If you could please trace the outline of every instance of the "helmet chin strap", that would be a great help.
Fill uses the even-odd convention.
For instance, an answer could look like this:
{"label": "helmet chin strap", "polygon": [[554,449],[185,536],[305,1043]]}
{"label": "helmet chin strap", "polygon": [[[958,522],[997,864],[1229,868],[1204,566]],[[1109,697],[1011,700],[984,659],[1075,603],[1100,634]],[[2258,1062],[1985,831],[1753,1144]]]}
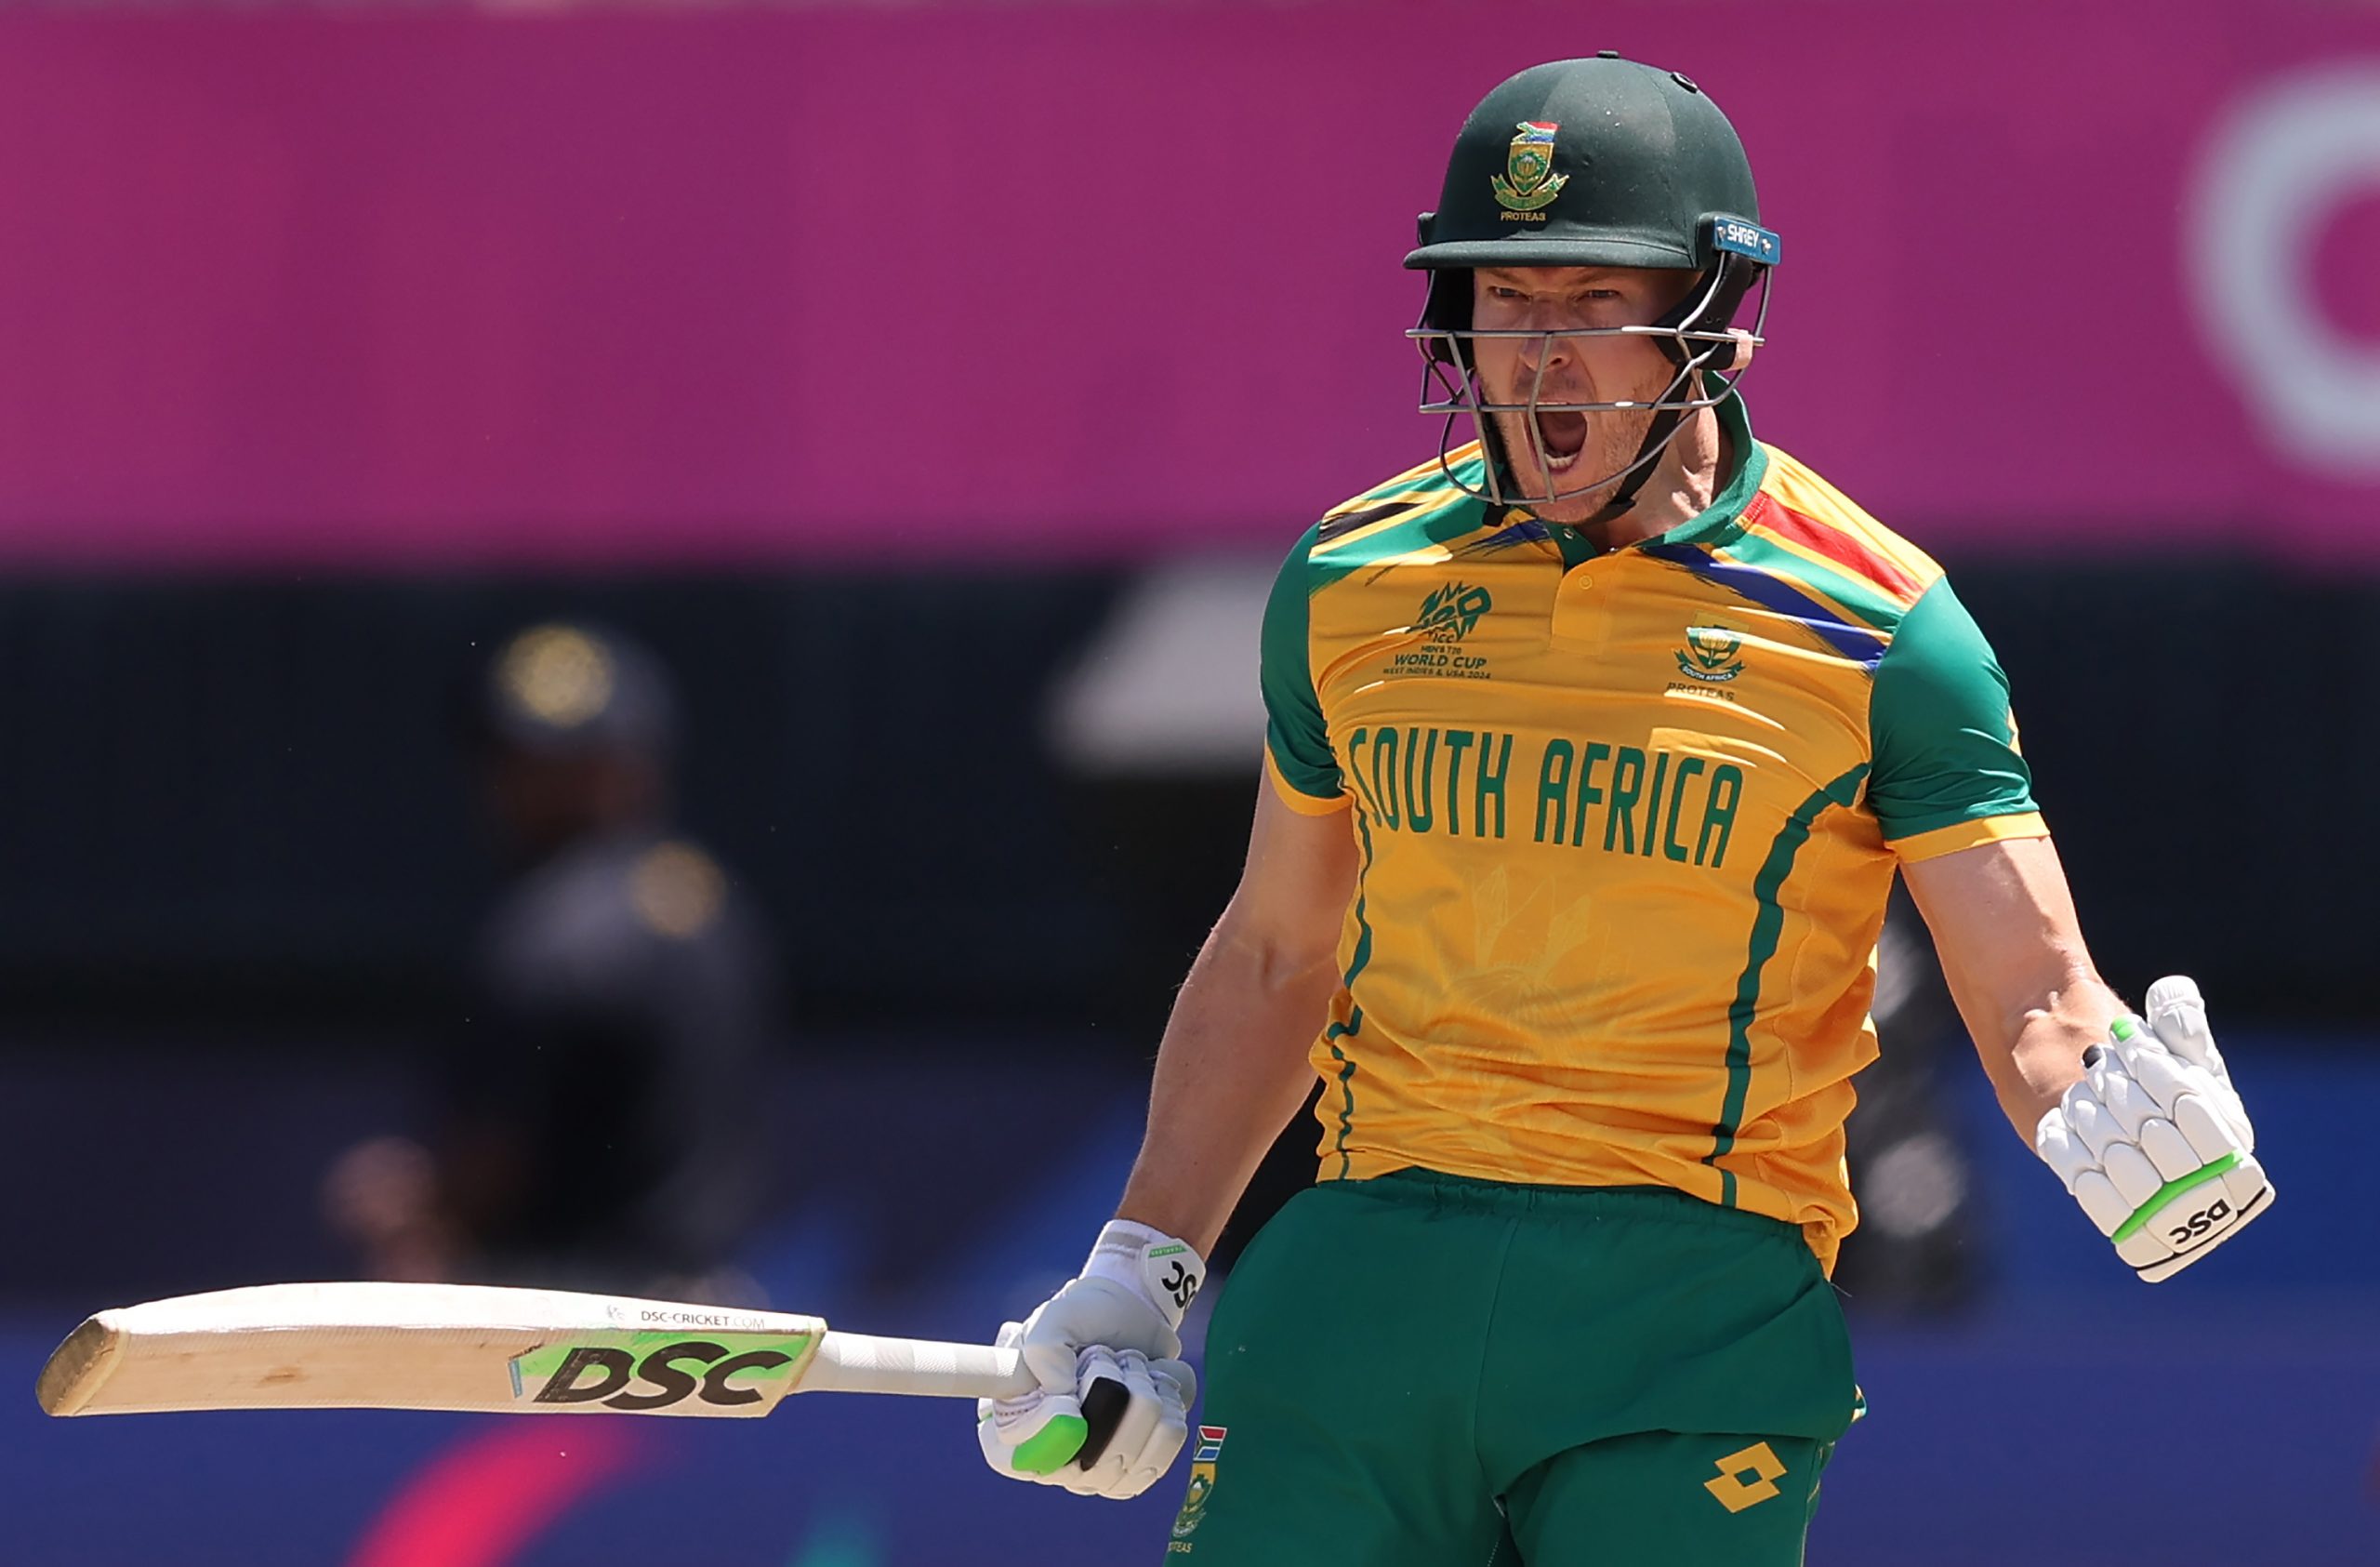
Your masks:
{"label": "helmet chin strap", "polygon": [[1621,482],[1613,489],[1606,504],[1585,521],[1584,526],[1608,524],[1633,511],[1638,493],[1659,467],[1659,455],[1674,435],[1684,417],[1684,410],[1666,408],[1656,410],[1634,458]]}

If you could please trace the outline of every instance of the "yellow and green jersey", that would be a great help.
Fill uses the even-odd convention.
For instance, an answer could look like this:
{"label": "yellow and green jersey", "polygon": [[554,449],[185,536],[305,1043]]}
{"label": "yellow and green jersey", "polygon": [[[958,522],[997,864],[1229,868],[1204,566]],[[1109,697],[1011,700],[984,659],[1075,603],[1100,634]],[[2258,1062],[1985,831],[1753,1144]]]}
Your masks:
{"label": "yellow and green jersey", "polygon": [[[1339,507],[1298,541],[1268,602],[1262,647],[1269,773],[1282,800],[1303,814],[1350,811],[1362,869],[1340,939],[1342,985],[1316,1044],[1324,1179],[1361,1179],[1408,1166],[1487,1179],[1577,1186],[1660,1185],[1797,1224],[1825,1263],[1857,1219],[1841,1160],[1853,1074],[1874,1056],[1873,955],[1896,866],[1999,839],[2043,836],[1997,661],[1937,564],[1784,453],[1753,442],[1739,399],[1720,407],[1736,470],[1709,511],[1660,537],[1600,554],[1575,531],[1464,494],[1433,460]],[[1451,471],[1483,488],[1477,446],[1452,454]]]}

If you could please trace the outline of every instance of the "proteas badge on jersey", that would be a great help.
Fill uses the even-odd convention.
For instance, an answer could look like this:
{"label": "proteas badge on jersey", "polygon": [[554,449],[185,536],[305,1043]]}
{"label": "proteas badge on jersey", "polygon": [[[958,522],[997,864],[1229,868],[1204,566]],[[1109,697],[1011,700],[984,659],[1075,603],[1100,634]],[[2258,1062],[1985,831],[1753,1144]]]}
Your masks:
{"label": "proteas badge on jersey", "polygon": [[1679,671],[1698,681],[1712,683],[1732,681],[1743,672],[1741,635],[1722,626],[1695,626],[1686,630],[1684,647],[1673,654]]}
{"label": "proteas badge on jersey", "polygon": [[1545,221],[1541,209],[1550,205],[1566,186],[1569,177],[1553,172],[1553,156],[1559,126],[1557,122],[1519,122],[1516,135],[1510,144],[1505,173],[1490,178],[1496,200],[1504,209],[1504,221]]}

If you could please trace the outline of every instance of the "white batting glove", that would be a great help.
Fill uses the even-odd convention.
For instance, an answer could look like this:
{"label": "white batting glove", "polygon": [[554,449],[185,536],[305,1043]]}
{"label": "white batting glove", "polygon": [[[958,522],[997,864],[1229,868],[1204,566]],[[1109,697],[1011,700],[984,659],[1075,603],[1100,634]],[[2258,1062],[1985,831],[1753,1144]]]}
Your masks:
{"label": "white batting glove", "polygon": [[2208,1028],[2203,1002],[2193,980],[2169,976],[2149,988],[2146,1029],[2130,1017],[2115,1022],[2110,1042],[2085,1052],[2086,1075],[2039,1122],[2034,1147],[2125,1261],[2148,1282],[2168,1279],[2228,1239],[2269,1205],[2273,1190],[2254,1153],[2254,1133]]}
{"label": "white batting glove", "polygon": [[1118,1499],[1136,1495],[1160,1479],[1185,1442],[1196,1376],[1180,1359],[1179,1322],[1205,1280],[1205,1264],[1188,1244],[1139,1224],[1119,1220],[1104,1226],[1081,1274],[1020,1323],[1004,1323],[996,1343],[1016,1348],[1040,1387],[1018,1398],[978,1401],[978,1444],[993,1470],[1009,1477]]}

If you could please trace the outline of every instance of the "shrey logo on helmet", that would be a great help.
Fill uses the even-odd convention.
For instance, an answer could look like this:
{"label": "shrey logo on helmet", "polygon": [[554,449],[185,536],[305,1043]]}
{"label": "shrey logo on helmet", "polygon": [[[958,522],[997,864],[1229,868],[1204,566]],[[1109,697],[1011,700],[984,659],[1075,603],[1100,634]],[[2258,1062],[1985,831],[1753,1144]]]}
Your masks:
{"label": "shrey logo on helmet", "polygon": [[1554,202],[1570,177],[1553,173],[1553,157],[1560,123],[1523,121],[1510,145],[1505,172],[1490,179],[1497,203],[1505,209],[1505,221],[1545,221],[1540,209]]}

